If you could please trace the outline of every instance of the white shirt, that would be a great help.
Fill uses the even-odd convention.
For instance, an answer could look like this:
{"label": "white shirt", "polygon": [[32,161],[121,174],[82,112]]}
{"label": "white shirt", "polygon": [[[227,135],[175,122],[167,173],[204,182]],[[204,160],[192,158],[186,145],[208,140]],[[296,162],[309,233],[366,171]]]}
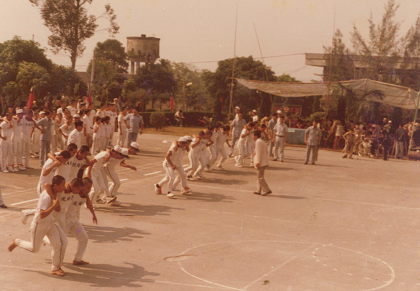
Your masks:
{"label": "white shirt", "polygon": [[81,205],[82,205],[86,202],[86,198],[79,197],[81,196],[77,194],[74,194],[71,203],[68,207],[66,211],[66,221],[70,221],[75,219],[77,220],[79,216]]}
{"label": "white shirt", "polygon": [[244,128],[241,133],[240,136],[239,140],[238,141],[238,146],[245,146],[247,139],[247,135],[246,137],[242,137],[242,135],[247,133],[247,129],[245,128]]}
{"label": "white shirt", "polygon": [[65,224],[66,212],[70,205],[71,205],[73,198],[75,195],[74,194],[70,192],[70,193],[61,192],[57,194],[57,199],[59,200],[60,206],[60,211],[58,212],[54,210],[50,216],[52,216],[53,221],[58,222],[60,226],[64,229],[65,229]]}
{"label": "white shirt", "polygon": [[70,133],[71,133],[74,128],[74,126],[72,123],[69,127],[67,124],[63,124],[60,128],[64,135],[66,135],[68,137]]}
{"label": "white shirt", "polygon": [[0,125],[2,137],[6,137],[6,141],[10,141],[13,131],[8,122],[3,121]]}
{"label": "white shirt", "polygon": [[32,120],[28,121],[25,116],[23,119],[22,117],[20,124],[21,122],[22,128],[22,134],[24,138],[29,138],[32,128],[34,125],[34,121]]}
{"label": "white shirt", "polygon": [[[173,143],[168,151],[168,153],[170,152],[172,153],[170,157],[171,160],[173,164],[177,166],[181,166],[182,162],[182,158],[186,150],[185,148],[178,147],[178,148],[176,151],[175,148],[176,144],[174,143]],[[170,164],[165,158],[165,161],[169,167]]]}
{"label": "white shirt", "polygon": [[82,133],[76,129],[72,129],[74,130],[69,134],[68,138],[68,142],[67,145],[71,143],[73,143],[77,145],[78,149],[81,147],[82,143]]}
{"label": "white shirt", "polygon": [[118,117],[119,129],[123,132],[125,132],[127,129],[126,125],[123,119],[126,116],[120,115]]}
{"label": "white shirt", "polygon": [[92,167],[92,171],[101,171],[105,163],[105,158],[107,157],[108,153],[107,151],[104,151],[99,153],[93,158],[97,161]]}
{"label": "white shirt", "polygon": [[[40,193],[45,190],[44,185],[44,184],[48,183],[52,183],[52,180],[55,175],[57,170],[56,169],[52,171],[46,176],[43,175],[44,171],[50,167],[54,162],[55,161],[51,159],[47,159],[47,161],[45,162],[43,167],[41,173],[38,185],[39,194]],[[63,166],[62,164],[61,168]]]}
{"label": "white shirt", "polygon": [[109,111],[107,112],[109,117],[110,117],[110,123],[113,129],[115,128],[115,126],[118,115],[116,111]]}
{"label": "white shirt", "polygon": [[263,140],[259,138],[255,143],[255,149],[254,154],[255,152],[254,161],[254,165],[258,163],[260,168],[261,167],[268,166],[269,162],[269,158],[268,154],[267,145]]}
{"label": "white shirt", "polygon": [[70,115],[73,116],[76,114],[77,110],[77,109],[71,106],[69,106],[66,108],[70,111]]}
{"label": "white shirt", "polygon": [[67,182],[71,182],[73,179],[77,178],[78,171],[85,165],[87,164],[86,158],[81,160],[77,159],[77,153],[74,157],[69,160],[70,161],[69,165],[68,178],[69,181]]}
{"label": "white shirt", "polygon": [[287,132],[287,128],[288,128],[286,124],[283,123],[282,125],[278,123],[274,126],[273,131],[276,131],[276,136],[285,136],[285,135]]}
{"label": "white shirt", "polygon": [[15,138],[21,138],[21,136],[23,128],[22,123],[21,124],[22,118],[21,120],[17,119],[12,119],[11,124],[12,122],[12,126],[13,136]]}
{"label": "white shirt", "polygon": [[228,133],[227,135],[222,132],[220,132],[216,142],[216,148],[218,148],[219,149],[224,147],[224,144],[228,138]]}
{"label": "white shirt", "polygon": [[51,214],[46,217],[42,219],[41,219],[40,215],[40,211],[42,210],[46,210],[50,207],[52,206],[52,199],[45,190],[40,194],[39,199],[37,205],[35,215],[32,224],[37,223],[53,224],[52,223],[52,214]]}
{"label": "white shirt", "polygon": [[91,116],[84,115],[82,119],[83,122],[86,129],[86,133],[89,134],[93,133],[92,132],[92,123],[90,117]]}

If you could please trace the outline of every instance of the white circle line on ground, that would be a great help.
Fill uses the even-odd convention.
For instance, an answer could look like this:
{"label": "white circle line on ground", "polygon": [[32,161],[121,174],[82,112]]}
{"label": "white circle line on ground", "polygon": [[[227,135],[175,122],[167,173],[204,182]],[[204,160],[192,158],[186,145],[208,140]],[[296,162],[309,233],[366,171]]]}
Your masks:
{"label": "white circle line on ground", "polygon": [[[360,290],[363,291],[372,291],[379,290],[388,286],[395,280],[395,271],[388,263],[373,256],[354,250],[333,245],[334,244],[323,244],[310,242],[288,241],[259,240],[244,240],[240,241],[230,241],[207,243],[202,244],[189,248],[181,253],[180,255],[184,255],[188,252],[194,249],[205,246],[225,243],[228,244],[237,244],[245,242],[258,242],[281,243],[291,243],[308,244],[312,245],[298,254],[306,252],[315,246],[319,246],[318,248],[314,249],[312,253],[321,248],[322,247],[329,247],[336,248],[356,253],[362,256],[368,257],[379,262],[389,268],[391,272],[390,276],[391,278],[387,281],[382,281],[386,284],[380,286],[368,289]],[[259,280],[263,277],[272,272],[272,271],[260,277],[241,289],[220,284],[201,278],[192,274],[186,270],[183,266],[181,261],[177,262],[183,272],[192,277],[207,283],[224,288],[232,290],[238,290],[243,291]],[[273,270],[276,270],[287,264],[289,262],[298,257],[298,255],[283,263],[279,266]],[[333,269],[337,272],[339,270]],[[348,273],[348,275],[354,275],[349,273]]]}

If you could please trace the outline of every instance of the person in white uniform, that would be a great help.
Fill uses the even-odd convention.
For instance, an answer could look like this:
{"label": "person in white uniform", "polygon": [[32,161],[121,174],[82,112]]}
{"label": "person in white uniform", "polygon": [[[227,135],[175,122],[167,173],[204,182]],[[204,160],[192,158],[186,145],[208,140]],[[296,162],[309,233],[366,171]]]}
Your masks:
{"label": "person in white uniform", "polygon": [[[104,166],[104,170],[107,176],[110,180],[111,185],[109,187],[109,192],[112,198],[113,197],[117,197],[117,192],[121,184],[120,180],[115,170],[115,166],[118,164],[123,167],[125,167],[135,171],[137,171],[137,168],[133,166],[128,165],[125,163],[125,159],[130,157],[128,157],[129,150],[126,148],[122,148],[118,145],[116,145],[115,147],[114,145],[114,150],[120,154],[119,157],[114,159],[110,159]],[[116,206],[120,205],[119,201],[115,200],[111,205]]]}
{"label": "person in white uniform", "polygon": [[75,122],[75,128],[68,136],[67,144],[73,143],[77,145],[77,146],[79,149],[82,145],[82,130],[84,129],[84,125],[82,121],[79,121]]}
{"label": "person in white uniform", "polygon": [[230,130],[230,127],[231,126],[227,125],[223,127],[223,131],[220,132],[216,143],[216,148],[217,152],[216,157],[216,161],[219,154],[222,156],[218,163],[217,164],[217,168],[222,169],[224,169],[222,165],[227,158],[227,154],[224,145],[226,143],[230,149],[231,146],[228,139]]}
{"label": "person in white uniform", "polygon": [[205,138],[205,134],[204,131],[200,131],[197,136],[194,137],[191,144],[191,149],[188,156],[189,158],[190,164],[188,167],[184,168],[188,178],[192,178],[192,174],[197,170],[199,162],[199,157],[201,149],[201,141]]}
{"label": "person in white uniform", "polygon": [[124,119],[127,114],[127,108],[124,108],[122,112],[121,111],[118,117],[118,137],[117,144],[123,147],[124,146],[126,145],[127,133],[127,128],[126,123],[124,120]]}
{"label": "person in white uniform", "polygon": [[13,166],[13,155],[12,138],[13,130],[11,120],[12,122],[12,112],[11,114],[10,112],[6,114],[6,119],[0,123],[0,132],[2,160],[2,171],[6,173],[10,171],[18,171],[17,169],[15,170]]}
{"label": "person in white uniform", "polygon": [[25,116],[21,121],[22,125],[22,150],[25,161],[24,167],[27,169],[31,169],[32,168],[29,163],[30,156],[31,150],[31,135],[33,128],[33,127],[37,127],[40,132],[42,130],[37,126],[35,121],[33,119],[32,120],[33,114],[32,110],[28,109],[28,111]]}
{"label": "person in white uniform", "polygon": [[12,122],[13,132],[12,138],[13,146],[13,159],[14,157],[13,163],[16,164],[15,169],[17,169],[21,171],[26,170],[26,169],[23,164],[23,152],[22,131],[23,127],[22,125],[22,121],[24,114],[22,109],[17,109],[16,112],[16,118],[13,118],[11,122]]}
{"label": "person in white uniform", "polygon": [[[8,248],[11,253],[16,247],[19,247],[34,253],[38,252],[41,248],[44,236],[47,236],[53,249],[51,254],[52,260],[52,275],[64,276],[65,272],[61,269],[62,255],[65,251],[67,245],[61,241],[59,232],[57,227],[54,223],[52,217],[52,213],[59,210],[60,204],[56,196],[55,196],[53,200],[45,190],[41,194],[37,205],[35,217],[32,222],[31,227],[31,241],[26,241],[16,238]],[[60,176],[55,176],[52,181],[52,187],[55,195],[63,191],[65,186],[65,179]]]}
{"label": "person in white uniform", "polygon": [[[173,185],[175,181],[175,175],[174,170],[177,170],[180,176],[185,176],[185,172],[182,166],[182,158],[186,150],[188,150],[188,144],[187,138],[183,137],[179,137],[178,141],[174,141],[171,146],[167,153],[162,165],[167,175],[159,182],[155,186],[155,190],[158,195],[162,193],[161,187],[166,183],[168,183],[168,187],[167,198],[173,198],[174,194],[172,193]],[[183,189],[182,194],[185,195],[192,192],[188,187]]]}
{"label": "person in white uniform", "polygon": [[[286,143],[287,137],[288,128],[286,124],[284,122],[284,116],[279,117],[279,123],[278,123],[274,126],[273,131],[272,142],[273,142],[275,146],[274,151],[274,157],[273,161],[277,161],[279,158],[282,163],[284,160],[284,148]],[[280,153],[279,155],[279,151],[280,149]]]}
{"label": "person in white uniform", "polygon": [[111,159],[118,159],[120,154],[113,149],[105,151],[101,152],[94,157],[90,162],[90,166],[88,168],[87,172],[87,176],[91,178],[93,183],[93,187],[89,195],[90,200],[94,203],[103,201],[100,197],[98,198],[102,200],[97,201],[98,196],[101,194],[105,194],[106,197],[104,202],[109,204],[116,200],[117,197],[111,197],[108,187],[106,177],[103,166]]}
{"label": "person in white uniform", "polygon": [[65,233],[68,234],[69,232],[76,238],[77,242],[77,246],[75,256],[73,261],[73,265],[85,265],[90,263],[85,261],[84,262],[83,257],[87,247],[88,241],[88,236],[85,229],[83,225],[79,220],[80,212],[81,205],[85,204],[92,214],[92,220],[94,224],[98,223],[93,207],[88,195],[91,190],[93,184],[91,179],[85,176],[82,180],[83,184],[83,188],[80,190],[78,195],[74,195],[72,202],[69,206],[66,211],[65,224]]}
{"label": "person in white uniform", "polygon": [[235,166],[238,167],[242,167],[245,159],[246,158],[248,154],[247,147],[246,143],[249,135],[250,135],[253,125],[252,121],[243,128],[238,141],[239,156],[235,158],[236,162]]}

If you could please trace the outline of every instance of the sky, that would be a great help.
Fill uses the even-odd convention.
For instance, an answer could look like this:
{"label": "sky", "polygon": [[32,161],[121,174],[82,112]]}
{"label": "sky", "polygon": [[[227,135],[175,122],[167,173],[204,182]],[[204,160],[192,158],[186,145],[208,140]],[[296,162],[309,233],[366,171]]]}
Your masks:
{"label": "sky", "polygon": [[[207,0],[94,0],[89,9],[89,14],[100,15],[105,11],[104,6],[108,2],[115,11],[120,29],[115,38],[123,43],[126,48],[128,36],[139,36],[143,34],[160,38],[160,57],[171,61],[189,63],[200,69],[216,70],[218,61],[234,57],[236,14],[237,16],[236,41],[236,53],[238,57],[251,55],[261,60],[261,52],[264,57],[264,61],[277,75],[288,74],[302,81],[320,80],[321,68],[306,66],[304,53],[324,53],[323,46],[330,46],[334,27],[342,31],[346,44],[350,47],[350,34],[354,24],[364,36],[368,36],[368,18],[372,15],[376,24],[381,20],[387,0]],[[48,43],[49,30],[43,25],[39,8],[30,4],[29,0],[0,0],[0,7],[0,42],[8,41],[16,35],[28,40],[35,39],[46,51],[47,56],[55,63],[70,66],[69,54],[63,51],[56,55],[52,53]],[[402,22],[400,34],[404,35],[415,22],[420,12],[420,0],[397,0],[400,6],[397,15],[397,20]],[[85,42],[86,49],[83,55],[77,60],[76,71],[86,71],[96,43],[104,41],[110,37],[106,31],[99,31],[90,39]],[[107,28],[107,20],[99,19],[100,28]]]}

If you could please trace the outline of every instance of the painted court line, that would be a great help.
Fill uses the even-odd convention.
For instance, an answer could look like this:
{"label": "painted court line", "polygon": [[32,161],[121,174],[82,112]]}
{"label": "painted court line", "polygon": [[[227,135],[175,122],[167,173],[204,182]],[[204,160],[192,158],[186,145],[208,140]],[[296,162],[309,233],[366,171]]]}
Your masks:
{"label": "painted court line", "polygon": [[38,198],[30,200],[29,200],[16,203],[12,204],[9,204],[13,206],[14,206],[27,203],[37,201],[40,199]]}
{"label": "painted court line", "polygon": [[144,176],[154,175],[155,174],[163,172],[161,171],[155,171],[157,172],[147,173],[149,174],[144,174]]}

